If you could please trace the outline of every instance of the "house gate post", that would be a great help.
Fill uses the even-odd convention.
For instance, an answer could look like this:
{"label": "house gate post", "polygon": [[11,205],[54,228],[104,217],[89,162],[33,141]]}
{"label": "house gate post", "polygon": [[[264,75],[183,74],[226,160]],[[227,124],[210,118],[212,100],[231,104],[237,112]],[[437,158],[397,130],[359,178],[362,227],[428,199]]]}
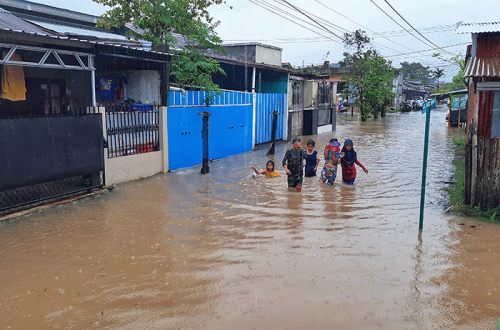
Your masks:
{"label": "house gate post", "polygon": [[159,139],[160,149],[162,161],[162,173],[166,173],[170,171],[169,166],[169,161],[168,138],[168,130],[167,119],[168,107],[164,106],[159,108]]}

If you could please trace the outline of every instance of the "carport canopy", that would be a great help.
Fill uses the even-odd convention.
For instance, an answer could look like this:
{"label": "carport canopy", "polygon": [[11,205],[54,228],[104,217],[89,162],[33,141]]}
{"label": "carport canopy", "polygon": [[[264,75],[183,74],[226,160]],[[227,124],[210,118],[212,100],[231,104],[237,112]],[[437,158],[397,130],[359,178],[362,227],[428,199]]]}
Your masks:
{"label": "carport canopy", "polygon": [[[64,69],[90,71],[94,71],[93,54],[66,50],[45,48],[26,45],[17,45],[4,43],[0,43],[0,48],[5,55],[0,60],[0,64],[5,65],[11,65],[55,69]],[[21,56],[22,60],[13,60],[14,52]]]}

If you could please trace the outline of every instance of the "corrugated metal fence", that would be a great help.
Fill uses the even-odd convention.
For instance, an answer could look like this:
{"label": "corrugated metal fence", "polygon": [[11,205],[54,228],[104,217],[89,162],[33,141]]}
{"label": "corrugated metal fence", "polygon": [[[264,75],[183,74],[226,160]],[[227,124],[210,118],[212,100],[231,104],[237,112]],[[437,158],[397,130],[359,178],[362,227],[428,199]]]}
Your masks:
{"label": "corrugated metal fence", "polygon": [[285,126],[284,121],[286,117],[286,100],[287,96],[286,94],[270,93],[258,93],[256,99],[256,138],[255,143],[258,144],[269,142],[271,141],[272,124],[273,118],[272,111],[278,111],[278,120],[276,134],[276,140],[283,139]]}

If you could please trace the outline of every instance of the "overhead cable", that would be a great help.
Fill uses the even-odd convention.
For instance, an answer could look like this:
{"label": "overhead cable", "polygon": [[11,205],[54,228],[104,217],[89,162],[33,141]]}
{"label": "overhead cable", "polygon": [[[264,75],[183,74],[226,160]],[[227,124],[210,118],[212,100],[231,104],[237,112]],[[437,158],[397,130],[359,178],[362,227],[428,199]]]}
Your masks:
{"label": "overhead cable", "polygon": [[293,23],[321,36],[339,44],[341,44],[341,42],[339,42],[336,40],[322,34],[301,24],[300,24],[295,21],[276,12],[271,9],[267,8],[267,7],[262,5],[256,1],[254,0],[249,0],[250,2],[255,4],[262,8],[271,12],[274,14],[279,16]]}
{"label": "overhead cable", "polygon": [[380,10],[388,17],[399,26],[402,28],[412,36],[415,38],[428,46],[429,46],[428,44],[421,39],[416,36],[394,19],[379,6],[372,0],[369,0]]}
{"label": "overhead cable", "polygon": [[[320,26],[325,27],[318,22],[310,17],[310,16],[314,16],[318,17],[319,20],[326,21],[320,17],[312,14],[308,15],[306,14],[307,12],[306,11],[295,6],[290,4],[288,1],[284,0],[278,0],[285,3],[286,3],[291,7],[302,14],[314,21],[316,24],[320,24]],[[395,53],[397,53],[399,52],[387,46],[373,42],[373,44],[377,45],[377,46],[385,48]],[[346,32],[350,32],[348,30],[341,28],[342,29]],[[277,0],[274,1],[278,2]],[[332,33],[334,32],[329,31]],[[344,39],[342,38],[341,38],[342,40]]]}
{"label": "overhead cable", "polygon": [[[432,42],[423,35],[416,29],[400,14],[399,13],[387,0],[384,0],[399,17],[405,22],[416,32],[422,37],[434,46],[439,49],[441,48]],[[454,54],[450,53],[443,49],[440,50],[442,50],[447,53],[451,55],[453,55]]]}
{"label": "overhead cable", "polygon": [[294,8],[294,9],[310,19],[311,20],[320,26],[327,30],[333,35],[341,40],[343,40],[343,38],[339,36],[330,30],[328,29],[318,22],[302,11],[293,5],[289,3],[289,2],[285,0],[280,0],[283,2],[287,3],[290,7]]}
{"label": "overhead cable", "polygon": [[336,11],[330,7],[324,4],[317,0],[314,0],[317,2],[328,9],[341,16],[352,22],[373,33],[395,44],[404,48],[408,49],[412,50],[411,49],[405,46],[395,42],[396,41],[391,40],[384,36],[374,31],[373,31],[359,23],[358,23],[344,15]]}
{"label": "overhead cable", "polygon": [[425,52],[431,51],[444,48],[448,48],[462,45],[466,45],[471,44],[470,42],[466,42],[464,43],[463,43],[447,46],[440,47],[436,48],[432,48],[424,50],[407,53],[395,55],[389,55],[385,57],[393,57],[401,55],[408,55]]}

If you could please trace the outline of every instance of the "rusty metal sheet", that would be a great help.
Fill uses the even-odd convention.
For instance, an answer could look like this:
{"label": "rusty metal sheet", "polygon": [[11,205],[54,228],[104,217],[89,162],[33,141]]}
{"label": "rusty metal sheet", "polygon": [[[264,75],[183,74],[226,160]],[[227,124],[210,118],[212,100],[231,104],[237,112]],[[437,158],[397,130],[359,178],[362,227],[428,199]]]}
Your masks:
{"label": "rusty metal sheet", "polygon": [[500,77],[500,58],[488,58],[472,57],[468,62],[465,68],[464,73],[464,77]]}

